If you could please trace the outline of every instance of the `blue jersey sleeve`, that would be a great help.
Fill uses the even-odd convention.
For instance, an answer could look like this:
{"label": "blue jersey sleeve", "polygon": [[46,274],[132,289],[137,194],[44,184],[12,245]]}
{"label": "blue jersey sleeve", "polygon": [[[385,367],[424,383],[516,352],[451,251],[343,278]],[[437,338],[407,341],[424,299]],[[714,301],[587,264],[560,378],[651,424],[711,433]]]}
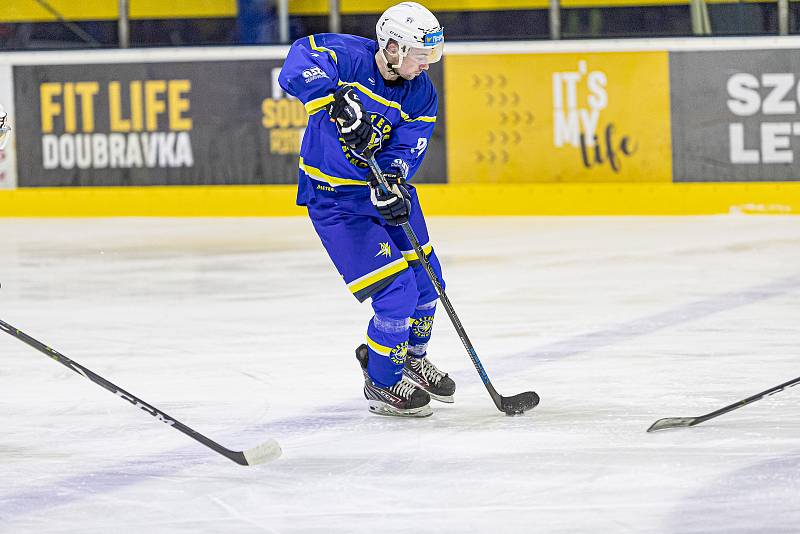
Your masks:
{"label": "blue jersey sleeve", "polygon": [[278,78],[280,86],[289,94],[299,99],[304,105],[309,115],[317,112],[333,100],[333,94],[337,90],[340,77],[340,63],[347,60],[342,54],[338,54],[332,49],[324,46],[324,35],[316,36],[312,35],[298,40],[292,45]]}
{"label": "blue jersey sleeve", "polygon": [[423,162],[435,125],[438,109],[438,99],[433,84],[429,82],[423,88],[419,100],[420,106],[409,114],[398,127],[393,130],[389,144],[376,154],[376,160],[382,169],[387,169],[391,167],[400,167],[404,173],[407,180],[411,180]]}

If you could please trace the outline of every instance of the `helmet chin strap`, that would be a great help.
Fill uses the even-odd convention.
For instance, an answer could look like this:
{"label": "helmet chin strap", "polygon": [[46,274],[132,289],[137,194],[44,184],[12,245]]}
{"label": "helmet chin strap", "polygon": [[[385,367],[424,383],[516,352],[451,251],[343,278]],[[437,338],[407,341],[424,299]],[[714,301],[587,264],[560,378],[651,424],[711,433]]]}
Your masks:
{"label": "helmet chin strap", "polygon": [[390,63],[388,58],[386,49],[381,49],[381,56],[388,71],[398,77],[402,77],[398,70],[402,66],[403,56],[398,54],[400,58],[400,63],[395,64]]}

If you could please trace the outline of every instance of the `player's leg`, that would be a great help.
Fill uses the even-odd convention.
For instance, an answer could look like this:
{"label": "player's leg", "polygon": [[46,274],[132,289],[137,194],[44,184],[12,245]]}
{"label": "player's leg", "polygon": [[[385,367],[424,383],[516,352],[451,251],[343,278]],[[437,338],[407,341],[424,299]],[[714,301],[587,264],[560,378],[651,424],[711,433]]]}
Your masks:
{"label": "player's leg", "polygon": [[[387,227],[387,233],[403,248],[403,255],[414,274],[419,295],[416,306],[411,315],[408,354],[404,372],[407,377],[427,391],[435,399],[444,402],[452,402],[456,384],[446,373],[438,369],[427,356],[427,348],[430,340],[438,296],[428,274],[402,229],[397,227]],[[425,220],[414,189],[409,187],[412,197],[412,210],[409,221],[420,243],[427,259],[443,288],[445,284],[440,263],[431,245]]]}
{"label": "player's leg", "polygon": [[373,216],[347,211],[340,203],[322,201],[309,204],[309,216],[325,248],[351,292],[361,302],[371,297],[375,314],[368,324],[366,343],[357,349],[356,355],[365,375],[365,394],[371,411],[385,415],[430,416],[429,395],[403,378],[403,368],[406,359],[409,333],[409,320],[418,300],[416,280],[400,250],[377,219]]}
{"label": "player's leg", "polygon": [[387,286],[372,295],[372,306],[375,314],[370,321],[367,330],[367,343],[357,349],[357,356],[365,374],[365,395],[369,402],[370,411],[382,415],[396,415],[421,417],[433,414],[429,405],[430,395],[406,378],[403,371],[406,362],[409,333],[409,315],[413,312],[418,296],[415,279],[411,270],[407,268]]}
{"label": "player's leg", "polygon": [[[446,373],[435,366],[427,355],[427,350],[431,335],[436,309],[437,295],[428,275],[421,263],[417,261],[412,261],[411,268],[415,275],[420,293],[420,297],[411,318],[411,328],[409,338],[408,355],[404,372],[409,379],[423,388],[436,400],[449,403],[454,402],[453,397],[456,388],[455,383]],[[441,281],[441,268],[435,253],[431,251],[426,257]]]}

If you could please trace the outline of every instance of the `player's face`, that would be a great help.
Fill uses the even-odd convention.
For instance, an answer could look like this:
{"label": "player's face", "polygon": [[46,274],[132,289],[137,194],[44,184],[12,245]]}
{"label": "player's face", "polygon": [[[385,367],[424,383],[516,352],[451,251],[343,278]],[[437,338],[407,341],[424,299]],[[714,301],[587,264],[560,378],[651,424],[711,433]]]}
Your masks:
{"label": "player's face", "polygon": [[398,71],[401,77],[410,80],[418,76],[429,68],[429,64],[425,62],[425,58],[419,56],[415,56],[412,52],[404,58],[402,63]]}
{"label": "player's face", "polygon": [[439,60],[432,56],[431,49],[420,49],[414,48],[406,55],[398,71],[401,77],[410,80],[418,76],[423,72],[429,69],[430,64]]}

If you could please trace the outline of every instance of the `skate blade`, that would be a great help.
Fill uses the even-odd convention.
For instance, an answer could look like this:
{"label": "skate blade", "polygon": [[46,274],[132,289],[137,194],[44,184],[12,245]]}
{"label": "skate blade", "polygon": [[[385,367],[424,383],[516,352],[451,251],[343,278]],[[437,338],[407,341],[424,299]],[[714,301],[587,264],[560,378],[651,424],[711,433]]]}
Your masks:
{"label": "skate blade", "polygon": [[447,403],[454,403],[454,399],[453,395],[446,396],[438,395],[434,394],[427,390],[424,390],[429,394],[431,398],[440,402]]}
{"label": "skate blade", "polygon": [[378,401],[370,400],[368,402],[369,410],[373,413],[377,415],[401,417],[427,417],[433,415],[433,411],[428,404],[416,409],[401,410],[390,406],[385,403]]}

